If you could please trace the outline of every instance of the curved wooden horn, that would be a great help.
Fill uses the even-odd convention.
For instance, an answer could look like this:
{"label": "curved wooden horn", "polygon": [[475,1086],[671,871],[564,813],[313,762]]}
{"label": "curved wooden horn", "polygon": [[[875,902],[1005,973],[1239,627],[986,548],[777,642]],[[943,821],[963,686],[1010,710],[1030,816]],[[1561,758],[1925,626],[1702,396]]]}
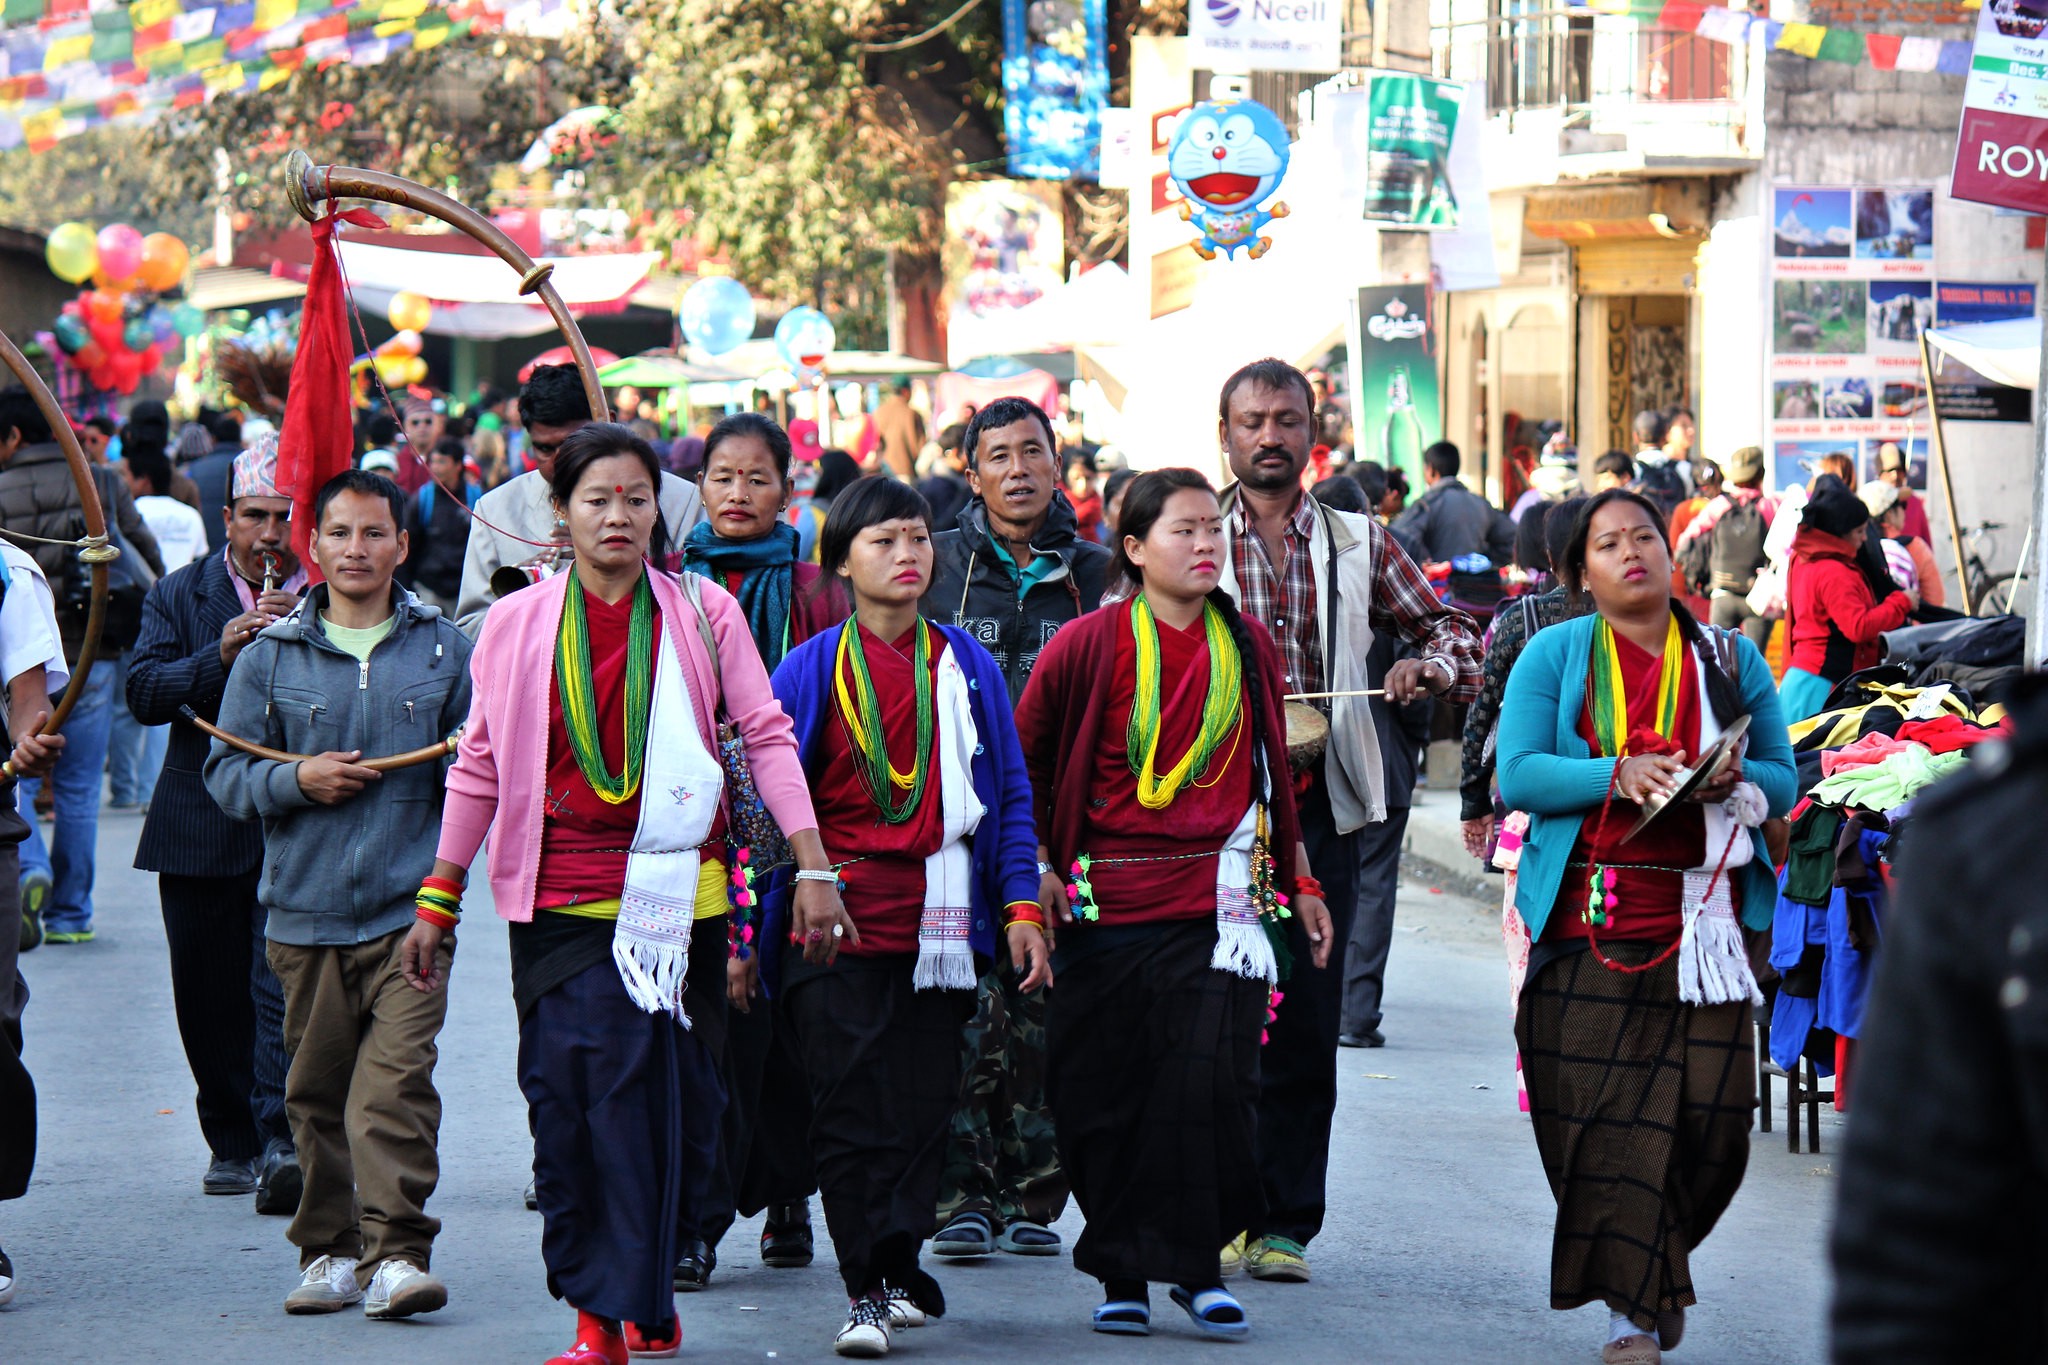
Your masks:
{"label": "curved wooden horn", "polygon": [[486,246],[520,274],[520,295],[537,295],[554,320],[578,367],[594,420],[609,421],[609,411],[596,366],[583,335],[550,280],[552,265],[539,265],[503,231],[473,209],[413,181],[379,171],[343,166],[315,166],[303,150],[294,150],[286,162],[286,194],[296,212],[309,223],[319,216],[316,204],[348,198],[366,199],[410,208],[451,225]]}
{"label": "curved wooden horn", "polygon": [[[69,420],[40,377],[12,341],[0,333],[0,358],[38,405],[65,457],[79,495],[89,542],[78,550],[79,559],[90,567],[90,603],[83,639],[72,669],[70,684],[38,734],[52,734],[60,730],[83,692],[100,644],[109,589],[109,566],[120,554],[119,548],[108,542],[105,515],[88,461]],[[0,765],[0,775],[15,776],[11,757]]]}
{"label": "curved wooden horn", "polygon": [[[315,756],[285,752],[242,739],[228,733],[201,717],[189,706],[180,706],[179,711],[184,718],[204,733],[240,751],[264,760],[282,763],[296,763],[308,761]],[[459,730],[442,741],[395,756],[364,760],[358,766],[381,772],[393,771],[444,758],[455,751],[461,734]]]}

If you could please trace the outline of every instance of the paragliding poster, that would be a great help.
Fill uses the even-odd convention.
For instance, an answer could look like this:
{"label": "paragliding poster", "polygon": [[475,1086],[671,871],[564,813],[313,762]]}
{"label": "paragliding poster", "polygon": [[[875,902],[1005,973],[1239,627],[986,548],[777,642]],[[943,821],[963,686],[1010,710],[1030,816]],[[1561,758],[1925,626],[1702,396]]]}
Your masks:
{"label": "paragliding poster", "polygon": [[1353,357],[1354,435],[1358,458],[1405,471],[1416,491],[1421,489],[1421,452],[1443,437],[1435,342],[1430,329],[1427,288],[1420,284],[1359,289],[1349,351]]}
{"label": "paragliding poster", "polygon": [[1925,186],[1777,186],[1771,192],[1768,409],[1775,452],[1774,485],[1803,476],[1800,461],[1831,453],[1856,454],[1866,442],[1906,441],[1927,431],[1926,394],[1920,359],[1920,334],[1938,318],[1934,192]]}
{"label": "paragliding poster", "polygon": [[1366,138],[1366,188],[1363,216],[1367,220],[1406,228],[1449,229],[1459,226],[1457,198],[1448,174],[1449,155],[1465,90],[1461,83],[1403,74],[1375,73],[1369,84]]}
{"label": "paragliding poster", "polygon": [[1004,0],[1002,12],[1004,53],[1002,65],[1009,175],[1057,180],[1096,178],[1099,164],[1100,114],[1108,99],[1106,0]]}

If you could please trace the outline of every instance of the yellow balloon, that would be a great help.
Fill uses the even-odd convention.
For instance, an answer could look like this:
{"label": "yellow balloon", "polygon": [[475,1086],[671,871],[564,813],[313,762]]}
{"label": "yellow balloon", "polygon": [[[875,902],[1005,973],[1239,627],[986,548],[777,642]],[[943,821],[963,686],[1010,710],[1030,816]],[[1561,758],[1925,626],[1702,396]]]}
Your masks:
{"label": "yellow balloon", "polygon": [[52,231],[46,241],[46,260],[54,275],[69,283],[78,284],[91,277],[98,266],[96,235],[90,226],[76,222],[66,222]]}
{"label": "yellow balloon", "polygon": [[421,295],[408,291],[401,291],[393,296],[387,310],[387,319],[396,331],[423,331],[430,321],[432,312],[430,300]]}

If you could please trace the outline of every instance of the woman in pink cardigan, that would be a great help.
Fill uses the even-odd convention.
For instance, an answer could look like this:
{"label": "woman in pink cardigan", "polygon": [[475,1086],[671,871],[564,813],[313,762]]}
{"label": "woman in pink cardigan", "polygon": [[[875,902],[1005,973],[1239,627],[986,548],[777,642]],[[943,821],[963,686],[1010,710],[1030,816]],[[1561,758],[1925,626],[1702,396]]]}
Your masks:
{"label": "woman in pink cardigan", "polygon": [[708,583],[686,591],[646,561],[667,551],[656,498],[661,469],[652,450],[623,425],[590,424],[563,443],[550,484],[575,546],[574,567],[492,606],[471,659],[474,699],[448,783],[437,864],[420,891],[419,919],[407,943],[407,978],[423,990],[440,987],[433,952],[458,919],[466,870],[495,824],[486,866],[497,911],[509,921],[514,995],[520,1018],[519,1071],[535,1141],[535,1194],[545,1222],[542,1250],[551,1292],[579,1310],[575,1343],[548,1365],[625,1365],[630,1356],[675,1356],[680,1345],[671,1274],[713,1172],[723,1092],[716,1075],[725,1024],[726,809],[714,718],[722,714],[743,736],[762,801],[788,835],[800,868],[798,892],[828,924],[845,921],[787,719],[771,691],[745,617],[729,594]]}

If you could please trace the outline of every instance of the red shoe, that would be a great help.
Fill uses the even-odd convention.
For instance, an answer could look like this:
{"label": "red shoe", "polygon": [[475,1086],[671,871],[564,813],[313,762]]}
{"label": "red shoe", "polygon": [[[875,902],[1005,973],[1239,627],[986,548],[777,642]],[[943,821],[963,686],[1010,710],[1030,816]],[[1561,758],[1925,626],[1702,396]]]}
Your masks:
{"label": "red shoe", "polygon": [[611,1328],[607,1320],[579,1309],[576,1341],[568,1350],[548,1360],[545,1365],[630,1365],[626,1341]]}
{"label": "red shoe", "polygon": [[636,1359],[660,1359],[677,1357],[680,1353],[680,1322],[678,1318],[663,1329],[651,1329],[629,1322],[623,1324],[624,1339],[629,1356]]}

